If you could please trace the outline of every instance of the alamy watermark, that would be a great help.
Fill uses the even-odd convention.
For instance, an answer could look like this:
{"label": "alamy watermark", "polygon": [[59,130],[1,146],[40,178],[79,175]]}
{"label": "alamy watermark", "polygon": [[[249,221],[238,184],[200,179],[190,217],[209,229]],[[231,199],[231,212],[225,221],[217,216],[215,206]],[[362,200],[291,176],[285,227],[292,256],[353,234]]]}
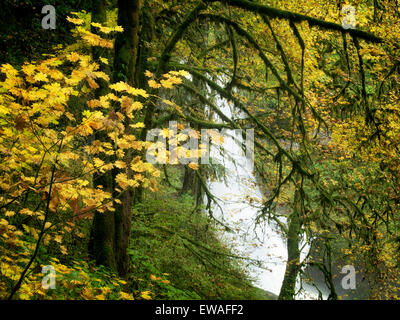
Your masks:
{"label": "alamy watermark", "polygon": [[42,19],[41,24],[43,29],[56,29],[56,10],[54,6],[50,5],[45,5],[44,7],[43,5],[41,12],[42,14],[46,14]]}
{"label": "alamy watermark", "polygon": [[356,289],[356,274],[355,267],[351,265],[344,265],[341,271],[342,274],[347,274],[342,278],[341,283],[341,285],[343,289],[347,290],[354,289],[352,290]]}
{"label": "alamy watermark", "polygon": [[[200,132],[193,129],[187,126],[178,125],[176,121],[169,121],[169,129],[162,129],[156,128],[149,131],[146,137],[146,142],[153,142],[151,146],[147,149],[146,158],[147,162],[154,164],[184,164],[195,163],[208,164],[210,163],[210,141],[222,145],[226,148],[233,148],[233,145],[223,145],[226,140],[233,139],[236,144],[241,147],[243,157],[243,149],[245,149],[245,156],[248,161],[247,165],[252,171],[254,167],[254,129],[247,129],[244,131],[241,129],[228,129],[224,128],[220,130],[216,129],[201,129]],[[178,126],[181,126],[181,129],[178,133]]]}
{"label": "alamy watermark", "polygon": [[344,5],[342,9],[342,13],[346,15],[345,16],[342,20],[342,27],[345,29],[355,29],[356,27],[356,10],[354,6],[350,5]]}
{"label": "alamy watermark", "polygon": [[46,265],[42,267],[42,272],[44,275],[44,277],[42,279],[42,288],[46,290],[51,289],[55,289],[56,287],[56,273],[55,268],[51,265]]}

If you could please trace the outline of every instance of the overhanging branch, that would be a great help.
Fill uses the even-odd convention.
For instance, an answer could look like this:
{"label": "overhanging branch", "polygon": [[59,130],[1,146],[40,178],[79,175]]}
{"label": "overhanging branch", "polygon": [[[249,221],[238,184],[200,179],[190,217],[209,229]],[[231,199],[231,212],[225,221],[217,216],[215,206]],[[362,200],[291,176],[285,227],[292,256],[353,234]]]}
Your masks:
{"label": "overhanging branch", "polygon": [[[285,19],[294,22],[300,22],[307,21],[310,27],[317,26],[323,29],[342,32],[343,33],[349,33],[351,36],[375,43],[379,43],[383,42],[383,40],[371,33],[357,29],[344,29],[342,25],[331,22],[329,22],[301,14],[275,8],[274,8],[245,0],[225,0],[223,2],[231,6],[240,8],[263,15],[266,15],[272,18],[276,18]],[[221,2],[220,0],[203,0],[208,3],[217,2]]]}

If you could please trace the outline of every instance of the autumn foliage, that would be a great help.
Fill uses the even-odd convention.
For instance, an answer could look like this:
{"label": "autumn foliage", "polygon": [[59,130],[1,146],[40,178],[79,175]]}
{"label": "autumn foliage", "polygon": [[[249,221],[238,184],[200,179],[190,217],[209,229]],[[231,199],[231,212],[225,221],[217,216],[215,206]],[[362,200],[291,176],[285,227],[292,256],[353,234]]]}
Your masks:
{"label": "autumn foliage", "polygon": [[[150,95],[143,90],[134,88],[123,82],[111,84],[109,76],[100,70],[99,63],[109,63],[104,57],[99,61],[93,61],[90,55],[84,53],[87,46],[112,47],[112,41],[104,39],[82,27],[83,19],[69,18],[70,22],[79,25],[76,29],[77,43],[42,61],[26,63],[17,69],[9,64],[1,65],[2,79],[0,86],[0,155],[1,159],[0,234],[0,298],[6,298],[22,277],[27,277],[17,286],[19,299],[39,298],[45,293],[41,290],[40,265],[29,260],[43,246],[59,273],[70,279],[61,283],[67,288],[84,288],[79,294],[81,298],[104,298],[116,293],[110,289],[100,289],[92,291],[96,279],[89,279],[83,268],[88,272],[88,265],[69,268],[50,256],[56,254],[67,255],[70,243],[86,236],[82,233],[78,221],[91,218],[95,210],[106,214],[114,210],[113,205],[120,202],[119,197],[128,186],[157,188],[155,179],[160,173],[152,164],[145,162],[138,154],[128,164],[124,157],[127,150],[141,151],[148,147],[148,143],[138,140],[133,130],[143,127],[143,123],[137,122],[127,128],[124,119],[135,120],[137,112],[144,106],[137,98],[147,99]],[[101,184],[94,188],[93,177],[106,174],[114,168],[122,169],[115,179],[115,188],[107,191]],[[99,86],[97,82],[100,78],[109,84],[109,93],[94,99],[94,92]],[[164,87],[172,88],[180,79],[179,74],[166,80]],[[121,27],[107,28],[96,24],[102,33],[121,32]],[[128,167],[134,172],[130,177],[124,171]],[[132,297],[120,291],[121,298]],[[72,273],[78,276],[71,282]],[[115,282],[114,286],[118,291],[119,283]],[[106,136],[106,140],[99,138]]]}

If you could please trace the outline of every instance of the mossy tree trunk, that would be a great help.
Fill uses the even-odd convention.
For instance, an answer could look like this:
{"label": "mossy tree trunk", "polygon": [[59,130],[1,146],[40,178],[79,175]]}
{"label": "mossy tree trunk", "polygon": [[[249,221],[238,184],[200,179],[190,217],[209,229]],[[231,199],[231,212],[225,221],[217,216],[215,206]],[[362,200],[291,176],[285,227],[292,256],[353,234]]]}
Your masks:
{"label": "mossy tree trunk", "polygon": [[[115,238],[114,231],[115,227],[114,214],[111,212],[102,213],[95,211],[89,245],[89,253],[95,260],[97,264],[101,264],[116,270],[115,251]],[[107,20],[107,0],[92,0],[92,22],[103,24],[105,24]],[[94,174],[93,181],[95,187],[102,185],[107,191],[112,192],[113,188],[113,181],[111,173],[104,174]],[[107,93],[108,87],[107,83],[103,79],[98,80],[99,87],[95,93],[96,98]],[[98,61],[100,57],[108,57],[107,51],[99,47],[93,47],[92,54],[94,60]],[[98,132],[93,138],[102,141],[107,140],[107,135],[102,132]],[[103,71],[109,74],[111,70],[107,69],[106,71],[104,65],[100,65]],[[92,27],[92,32],[96,33],[96,28]]]}
{"label": "mossy tree trunk", "polygon": [[[93,224],[93,255],[97,263],[111,268],[117,271],[122,276],[126,276],[129,270],[129,257],[127,251],[129,245],[132,220],[132,209],[134,197],[134,191],[131,187],[123,191],[121,200],[121,204],[115,205],[115,212],[95,213]],[[118,0],[118,24],[124,28],[123,32],[117,36],[115,43],[113,82],[123,81],[133,86],[134,84],[138,46],[138,37],[140,4],[140,0]],[[106,20],[106,0],[93,0],[93,13],[92,20],[103,24]],[[115,168],[110,174],[98,178],[96,183],[101,184],[109,191],[114,190],[115,184],[115,177],[121,171]],[[132,158],[132,152],[127,151],[125,157],[124,161],[129,163]],[[125,125],[129,134],[129,118],[127,118]],[[129,179],[132,175],[132,173],[128,168],[127,173]]]}
{"label": "mossy tree trunk", "polygon": [[287,245],[288,259],[286,264],[286,268],[284,278],[278,299],[281,300],[293,300],[295,295],[296,285],[296,280],[297,276],[300,266],[300,251],[299,247],[300,243],[300,237],[302,225],[302,218],[301,220],[302,209],[301,192],[297,189],[296,189],[294,197],[293,211],[288,220],[289,223],[287,235]]}
{"label": "mossy tree trunk", "polygon": [[113,76],[113,82],[124,81],[132,85],[135,85],[136,64],[138,48],[139,15],[140,11],[140,0],[118,0],[118,24],[124,28],[124,31],[117,36],[115,43],[114,69]]}
{"label": "mossy tree trunk", "polygon": [[[115,50],[113,82],[124,81],[133,86],[136,86],[135,81],[138,46],[140,4],[140,0],[118,0],[118,24],[124,28],[123,32],[117,36],[115,43]],[[115,239],[116,247],[115,251],[118,273],[122,276],[126,276],[129,270],[129,258],[127,250],[129,246],[132,222],[132,209],[134,201],[134,188],[128,187],[124,192],[121,200],[121,204],[116,205],[115,218]],[[125,162],[130,163],[133,156],[132,150],[128,150],[125,155]],[[126,132],[132,134],[130,127],[130,120],[127,116],[125,122]],[[128,164],[126,172],[128,179],[132,179],[133,174]],[[115,170],[115,175],[119,173],[119,170]]]}
{"label": "mossy tree trunk", "polygon": [[182,187],[179,194],[183,194],[189,192],[194,196],[197,196],[198,188],[198,183],[197,179],[196,172],[188,167],[189,166],[184,166],[184,173]]}

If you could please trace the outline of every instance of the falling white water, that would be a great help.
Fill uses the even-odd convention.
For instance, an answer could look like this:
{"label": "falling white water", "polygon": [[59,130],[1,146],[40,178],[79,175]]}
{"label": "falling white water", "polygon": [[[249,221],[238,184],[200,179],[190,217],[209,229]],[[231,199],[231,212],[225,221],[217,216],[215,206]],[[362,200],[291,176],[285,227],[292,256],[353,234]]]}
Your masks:
{"label": "falling white water", "polygon": [[[271,223],[256,224],[255,220],[261,210],[262,196],[252,170],[253,166],[246,157],[241,146],[237,141],[241,141],[241,137],[232,130],[227,133],[232,136],[224,135],[224,140],[221,152],[221,146],[211,145],[210,156],[224,166],[226,171],[225,179],[221,181],[209,181],[208,185],[211,192],[219,201],[219,206],[214,204],[213,211],[214,216],[235,232],[233,233],[221,231],[222,236],[232,247],[236,254],[263,262],[262,268],[253,265],[249,265],[250,276],[255,280],[254,284],[259,287],[274,294],[278,295],[284,278],[287,256],[286,242],[278,227]],[[224,100],[218,99],[217,104],[222,112],[229,118],[233,118],[233,108]],[[315,291],[307,285],[307,292],[297,296],[297,299],[314,299],[318,297]],[[301,260],[305,257],[309,249],[306,245],[301,254]],[[280,222],[286,223],[285,219]],[[219,121],[217,117],[214,121]]]}

